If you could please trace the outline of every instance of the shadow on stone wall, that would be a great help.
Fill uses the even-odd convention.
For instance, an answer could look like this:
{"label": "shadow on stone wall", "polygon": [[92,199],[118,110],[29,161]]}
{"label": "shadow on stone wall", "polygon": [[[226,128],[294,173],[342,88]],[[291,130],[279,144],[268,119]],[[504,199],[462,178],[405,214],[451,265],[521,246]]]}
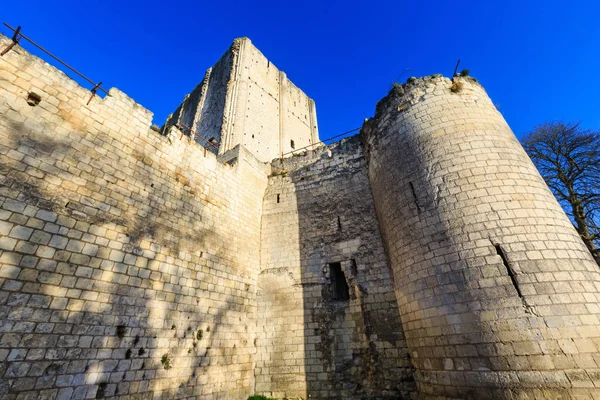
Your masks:
{"label": "shadow on stone wall", "polygon": [[[529,317],[510,280],[499,256],[495,254],[492,238],[506,234],[497,223],[500,217],[493,207],[485,214],[474,200],[477,188],[486,195],[486,188],[494,185],[491,175],[485,179],[463,177],[462,162],[467,170],[480,167],[479,154],[474,150],[473,160],[465,161],[463,154],[452,154],[450,150],[470,148],[461,140],[482,141],[470,130],[451,135],[435,129],[419,118],[414,121],[400,114],[414,105],[399,95],[402,89],[396,87],[378,106],[376,116],[365,124],[361,133],[366,144],[366,157],[384,243],[390,247],[388,251],[394,275],[394,285],[412,358],[419,395],[428,398],[504,399],[517,396],[512,390],[512,370],[507,361],[508,352],[497,357],[505,344],[496,347],[493,337],[508,328],[513,314]],[[472,232],[472,226],[483,227],[481,232]],[[506,370],[508,375],[503,376],[493,371]],[[419,93],[418,102],[424,101],[423,93]],[[498,158],[511,157],[507,154],[498,154]],[[510,309],[510,314],[498,310]]]}
{"label": "shadow on stone wall", "polygon": [[[185,219],[191,209],[200,216],[203,206],[183,171],[173,183],[159,165],[148,169],[146,154],[133,155],[141,161],[133,164],[112,156],[101,136],[72,132],[61,138],[53,137],[52,124],[42,125],[43,135],[22,124],[4,119],[0,125],[7,125],[3,146],[26,155],[18,161],[3,155],[0,167],[0,205],[14,225],[25,225],[29,217],[41,213],[47,222],[38,219],[34,234],[20,241],[14,250],[2,253],[14,273],[6,278],[0,294],[2,337],[0,351],[10,352],[0,366],[0,393],[4,399],[29,398],[99,398],[134,394],[140,398],[151,398],[160,392],[162,398],[180,398],[227,389],[226,379],[215,361],[232,360],[234,349],[225,348],[221,335],[231,327],[229,311],[243,312],[243,306],[232,295],[224,296],[217,310],[206,304],[208,296],[194,297],[195,292],[202,290],[202,283],[216,284],[217,277],[211,276],[213,263],[227,265],[231,259],[226,240],[213,231],[200,228],[193,220]],[[216,253],[198,250],[212,243],[220,243]],[[172,368],[166,370],[160,358],[167,353]],[[128,187],[133,179],[141,194],[134,194]],[[238,388],[233,397],[249,392],[247,388]],[[201,273],[205,279],[197,279],[192,273]],[[235,267],[224,267],[233,273]],[[182,266],[191,271],[182,273]],[[92,243],[92,231],[97,244]]]}
{"label": "shadow on stone wall", "polygon": [[[414,389],[413,372],[407,351],[398,308],[392,286],[389,267],[380,237],[359,137],[355,136],[330,147],[333,154],[329,157],[326,150],[320,149],[315,161],[299,167],[293,163],[303,164],[302,156],[291,160],[283,167],[291,170],[287,176],[293,186],[298,215],[300,270],[300,281],[296,283],[302,290],[304,317],[304,365],[307,395],[312,398],[347,399],[388,399],[409,398]],[[331,268],[331,263],[339,263],[348,286],[348,299],[336,298]]]}

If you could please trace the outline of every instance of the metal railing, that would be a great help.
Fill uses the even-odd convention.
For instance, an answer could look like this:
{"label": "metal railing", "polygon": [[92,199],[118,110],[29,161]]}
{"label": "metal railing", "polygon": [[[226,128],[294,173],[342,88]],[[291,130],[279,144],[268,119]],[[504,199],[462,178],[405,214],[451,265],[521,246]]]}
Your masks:
{"label": "metal railing", "polygon": [[206,142],[208,145],[212,146],[215,150],[219,151],[218,142],[207,139],[186,125],[181,122],[177,123],[179,124],[174,125],[183,132],[185,130],[189,131],[190,133],[194,135],[194,139],[199,138]]}
{"label": "metal railing", "polygon": [[24,39],[67,68],[89,83],[93,85],[93,88],[91,89],[92,95],[87,102],[88,106],[92,99],[99,89],[103,92],[108,95],[110,93],[101,86],[103,82],[96,83],[75,69],[71,66],[54,55],[40,45],[21,33],[21,26],[19,26],[15,29],[5,22],[4,24],[8,29],[13,30],[12,43],[0,53],[0,57],[3,56],[11,50],[15,46],[19,43],[20,39]]}
{"label": "metal railing", "polygon": [[[340,137],[360,130],[361,128],[359,127],[330,137],[326,139],[321,140],[321,142],[325,143],[333,140]],[[318,143],[314,143],[291,151],[286,153],[282,153],[279,157],[283,159],[283,157],[287,155],[296,153],[303,150],[317,146],[318,146]]]}
{"label": "metal railing", "polygon": [[[14,28],[5,22],[4,25],[13,32],[12,41],[5,49],[0,52],[0,57],[5,55],[19,43],[22,38],[27,41],[74,73],[81,78],[94,86],[89,90],[93,93],[87,103],[88,105],[99,90],[109,95],[109,92],[101,86],[103,82],[95,82],[56,56],[28,37],[21,33],[21,26]],[[180,123],[176,125],[182,132],[186,130],[193,134],[194,138],[199,138],[218,151],[218,142],[207,139],[184,124]],[[340,137],[360,130],[362,128],[356,128],[328,138],[321,141],[322,143],[326,143]],[[319,144],[315,143],[286,153],[283,153],[279,156],[282,158],[287,155],[296,153],[309,148],[313,148]]]}

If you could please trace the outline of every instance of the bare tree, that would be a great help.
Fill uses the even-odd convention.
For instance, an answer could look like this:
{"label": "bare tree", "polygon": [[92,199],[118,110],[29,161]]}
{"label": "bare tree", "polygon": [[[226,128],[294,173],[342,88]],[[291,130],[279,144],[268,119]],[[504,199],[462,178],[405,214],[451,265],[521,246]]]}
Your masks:
{"label": "bare tree", "polygon": [[598,264],[600,265],[600,132],[582,129],[579,123],[550,122],[537,126],[525,136],[521,142],[542,176],[573,223],[578,233]]}

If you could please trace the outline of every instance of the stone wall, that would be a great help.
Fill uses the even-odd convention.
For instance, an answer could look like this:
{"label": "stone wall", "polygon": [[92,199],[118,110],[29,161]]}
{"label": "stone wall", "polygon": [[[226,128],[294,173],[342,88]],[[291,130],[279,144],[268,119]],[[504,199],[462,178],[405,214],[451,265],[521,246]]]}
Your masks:
{"label": "stone wall", "polygon": [[[258,351],[256,363],[256,391],[280,397],[343,398],[407,398],[414,389],[412,371],[401,326],[388,265],[379,232],[359,136],[355,136],[334,145],[281,161],[277,160],[272,163],[273,170],[264,199],[262,224],[261,271],[258,282]],[[331,281],[330,263],[340,263],[349,287],[349,300],[336,300]]]}
{"label": "stone wall", "polygon": [[[186,97],[184,101],[167,120],[165,127],[182,122],[197,132],[206,139],[214,138],[220,142],[219,150],[220,154],[242,144],[261,161],[268,162],[282,154],[319,142],[314,101],[287,79],[286,74],[275,67],[252,43],[248,38],[238,38],[216,64],[206,72],[205,79]],[[201,144],[206,145],[205,141],[198,139]]]}
{"label": "stone wall", "polygon": [[182,124],[192,129],[193,133],[183,128],[184,133],[189,136],[193,136],[197,142],[215,154],[219,152],[218,145],[211,145],[211,143],[219,144],[222,140],[222,128],[226,117],[225,113],[228,91],[227,91],[233,67],[235,44],[223,55],[215,65],[207,70],[201,83],[189,94],[185,98],[182,104],[180,104],[173,114],[169,115],[163,127],[163,132],[167,132],[170,126]]}
{"label": "stone wall", "polygon": [[[265,166],[243,149],[235,148],[225,164],[174,129],[165,137],[150,129],[151,114],[114,87],[104,99],[96,96],[86,105],[91,94],[65,75],[17,46],[0,59],[0,395],[4,399],[97,398],[117,396],[123,398],[245,398],[253,391],[256,316],[255,284],[259,268],[260,222],[263,195],[267,182]],[[36,107],[27,104],[31,92],[42,98]],[[0,49],[11,42],[0,36]]]}
{"label": "stone wall", "polygon": [[268,162],[279,155],[280,141],[280,131],[282,127],[280,119],[280,109],[285,106],[280,102],[280,71],[247,39],[241,39],[240,46],[232,89],[232,103],[236,105],[236,110],[232,112],[231,122],[227,128],[228,141],[224,146],[233,146],[237,143],[242,143],[262,160]]}
{"label": "stone wall", "polygon": [[514,135],[481,86],[470,78],[449,79],[433,76],[396,87],[378,104],[376,116],[363,127],[369,175],[381,228],[393,271],[395,288],[407,342],[417,373],[418,388],[423,398],[590,398],[599,396],[600,346],[600,273],[589,252]]}

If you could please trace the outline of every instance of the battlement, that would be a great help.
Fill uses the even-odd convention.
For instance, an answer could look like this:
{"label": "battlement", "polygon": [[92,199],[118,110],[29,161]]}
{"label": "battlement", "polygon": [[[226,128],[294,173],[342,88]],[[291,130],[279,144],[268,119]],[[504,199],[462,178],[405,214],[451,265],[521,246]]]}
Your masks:
{"label": "battlement", "polygon": [[[21,355],[1,368],[0,397],[11,399],[24,391],[33,396],[56,398],[112,397],[135,392],[160,393],[172,399],[201,386],[204,394],[228,393],[232,397],[246,398],[253,385],[251,357],[254,350],[256,280],[259,264],[260,214],[267,173],[266,166],[238,146],[218,158],[174,128],[162,136],[150,128],[152,114],[114,87],[104,99],[96,96],[87,104],[91,94],[61,72],[17,46],[0,59],[0,279],[3,308],[0,354],[5,361],[7,348]],[[42,378],[51,382],[38,390],[28,383]],[[30,105],[27,101],[32,92],[40,98],[38,105]],[[25,362],[27,351],[39,355]],[[0,48],[11,42],[0,37]],[[210,362],[198,363],[201,356]]]}

